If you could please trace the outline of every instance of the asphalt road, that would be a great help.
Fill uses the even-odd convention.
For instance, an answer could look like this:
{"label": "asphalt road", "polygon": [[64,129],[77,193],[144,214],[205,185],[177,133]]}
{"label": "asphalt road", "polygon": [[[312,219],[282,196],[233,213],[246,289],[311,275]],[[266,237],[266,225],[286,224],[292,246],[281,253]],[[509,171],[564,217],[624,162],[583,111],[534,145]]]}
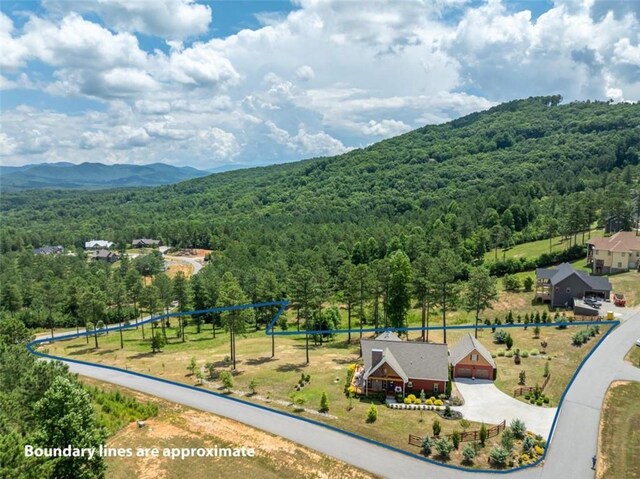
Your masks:
{"label": "asphalt road", "polygon": [[[186,388],[99,367],[69,363],[71,371],[90,377],[120,385],[194,408],[224,416],[288,439],[378,475],[389,478],[402,478],[413,477],[446,479],[469,478],[495,478],[496,474],[461,471],[425,462],[348,435],[271,411]],[[609,384],[616,379],[640,380],[640,371],[625,363],[623,358],[628,350],[640,336],[640,310],[627,310],[623,323],[613,331],[592,355],[576,378],[561,408],[559,418],[544,466],[510,473],[507,477],[521,479],[592,479],[595,473],[591,468],[591,457],[595,455],[601,405]]]}

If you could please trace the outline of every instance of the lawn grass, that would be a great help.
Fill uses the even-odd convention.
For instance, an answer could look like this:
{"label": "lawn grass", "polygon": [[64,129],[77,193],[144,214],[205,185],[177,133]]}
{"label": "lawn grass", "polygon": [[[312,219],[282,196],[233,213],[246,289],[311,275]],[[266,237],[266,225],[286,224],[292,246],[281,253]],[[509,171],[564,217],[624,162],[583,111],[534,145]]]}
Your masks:
{"label": "lawn grass", "polygon": [[638,346],[634,344],[629,351],[625,358],[626,361],[628,361],[635,366],[640,368],[640,346]]}
{"label": "lawn grass", "polygon": [[602,410],[598,450],[597,478],[615,478],[636,479],[640,478],[640,400],[640,383],[616,382],[611,385],[607,393]]}
{"label": "lawn grass", "polygon": [[[543,254],[550,252],[550,243],[548,238],[546,239],[518,244],[504,251],[500,248],[498,248],[497,256],[498,260],[513,258],[518,259],[524,257],[532,259],[538,257]],[[552,239],[551,244],[551,251],[554,252],[565,250],[569,248],[569,241],[561,236],[557,236]],[[484,260],[490,262],[495,261],[495,250],[492,250],[485,253]],[[595,229],[590,231],[591,238],[604,236],[604,231]],[[578,244],[584,244],[582,240],[582,232],[577,237]],[[586,233],[584,237],[585,243],[589,238],[589,233]],[[571,241],[573,245],[573,237]]]}
{"label": "lawn grass", "polygon": [[133,396],[140,402],[151,402],[159,409],[158,415],[147,420],[145,428],[140,428],[133,422],[112,435],[107,442],[107,446],[113,448],[157,448],[250,447],[254,448],[256,455],[252,458],[240,458],[236,457],[171,459],[162,457],[156,458],[107,458],[106,479],[127,479],[131,477],[164,477],[168,478],[187,477],[194,479],[238,477],[251,477],[273,479],[284,477],[299,479],[311,477],[341,477],[353,479],[367,479],[375,476],[344,463],[289,441],[231,420],[208,413],[199,411],[110,384],[82,378],[83,382],[113,393],[117,391],[128,397]]}

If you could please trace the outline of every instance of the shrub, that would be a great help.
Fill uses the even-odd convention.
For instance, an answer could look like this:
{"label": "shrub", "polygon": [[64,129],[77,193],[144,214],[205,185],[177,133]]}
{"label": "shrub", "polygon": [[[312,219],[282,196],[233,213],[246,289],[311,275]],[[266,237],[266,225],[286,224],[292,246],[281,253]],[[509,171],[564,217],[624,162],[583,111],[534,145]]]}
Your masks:
{"label": "shrub", "polygon": [[192,357],[187,367],[188,371],[193,375],[197,366],[196,359],[195,357]]}
{"label": "shrub", "polygon": [[531,395],[528,393],[524,395],[524,399],[528,401],[530,399]]}
{"label": "shrub", "polygon": [[544,396],[543,399],[544,404],[549,404],[550,400],[551,399],[547,396]]}
{"label": "shrub", "polygon": [[540,333],[540,328],[539,326],[535,326],[533,331],[534,333],[534,337],[539,337]]}
{"label": "shrub", "polygon": [[505,331],[503,330],[499,330],[494,333],[494,341],[499,344],[504,344],[508,335],[509,334]]}
{"label": "shrub", "polygon": [[537,400],[536,403],[537,406],[542,406],[543,404],[543,398],[542,400],[541,398]]}
{"label": "shrub", "polygon": [[222,371],[220,374],[219,378],[222,383],[223,387],[229,392],[233,387],[233,379],[231,373],[228,371]]}
{"label": "shrub", "polygon": [[444,403],[443,402],[441,399],[437,399],[434,401],[434,405],[437,406],[443,406]]}
{"label": "shrub", "polygon": [[476,452],[474,447],[470,443],[463,448],[462,454],[463,458],[463,462],[467,464],[471,464],[476,455]]}
{"label": "shrub", "polygon": [[441,438],[435,441],[435,448],[438,454],[442,458],[448,458],[454,446],[451,440],[447,438]]}
{"label": "shrub", "polygon": [[535,441],[534,440],[531,436],[527,435],[526,437],[525,435],[522,445],[522,449],[525,454],[530,454],[531,450],[533,449],[535,445]]}
{"label": "shrub", "polygon": [[322,412],[328,412],[329,410],[329,404],[328,397],[325,391],[324,393],[323,391],[320,402],[320,407],[319,411]]}
{"label": "shrub", "polygon": [[503,283],[505,291],[517,291],[521,289],[522,284],[520,280],[516,275],[508,274],[503,277]]}
{"label": "shrub", "polygon": [[510,350],[513,345],[514,342],[513,339],[510,334],[507,334],[506,338],[505,339],[505,344],[508,350]]}
{"label": "shrub", "polygon": [[509,427],[506,427],[501,436],[501,444],[507,451],[511,451],[513,448],[515,435]]}
{"label": "shrub", "polygon": [[430,406],[432,406],[434,403],[433,398],[430,398],[426,400],[425,403],[426,404]]}
{"label": "shrub", "polygon": [[495,446],[489,453],[489,458],[491,463],[499,467],[502,467],[506,465],[506,462],[509,456],[509,451],[501,446]]}
{"label": "shrub", "polygon": [[526,373],[523,369],[519,374],[519,385],[525,385],[526,381]]}
{"label": "shrub", "polygon": [[403,404],[411,404],[411,400],[407,397],[408,398],[404,398],[403,402],[405,403]]}
{"label": "shrub", "polygon": [[373,403],[368,409],[366,421],[369,423],[374,423],[377,419],[378,415],[378,411],[376,406]]}
{"label": "shrub", "polygon": [[435,436],[439,436],[439,435],[441,431],[441,425],[438,419],[434,419],[432,426],[433,434]]}
{"label": "shrub", "polygon": [[[407,404],[411,404],[416,403],[416,396],[413,394],[409,394],[405,399],[405,403]],[[407,401],[408,399],[408,403]]]}
{"label": "shrub", "polygon": [[530,461],[530,457],[526,454],[522,454],[520,457],[520,463],[522,464],[526,464]]}
{"label": "shrub", "polygon": [[534,448],[535,453],[539,456],[543,454],[544,453],[544,449],[541,447],[537,445]]}
{"label": "shrub", "polygon": [[482,423],[479,431],[479,435],[478,437],[480,444],[484,447],[486,440],[488,437],[488,431],[486,425]]}
{"label": "shrub", "polygon": [[503,357],[505,354],[505,350],[501,348],[497,350],[496,355],[499,357]]}
{"label": "shrub", "polygon": [[446,405],[443,415],[446,417],[450,417],[452,414],[451,409],[449,405]]}
{"label": "shrub", "polygon": [[427,455],[431,454],[432,449],[434,445],[434,440],[429,437],[425,437],[422,442],[421,448],[421,452],[425,455]]}
{"label": "shrub", "polygon": [[528,351],[524,350],[520,354],[522,358],[528,358],[529,354]]}
{"label": "shrub", "polygon": [[532,356],[536,356],[540,354],[539,350],[534,348],[535,349],[533,349],[528,353]]}
{"label": "shrub", "polygon": [[505,357],[510,358],[512,358],[514,355],[513,351],[509,350],[505,352]]}
{"label": "shrub", "polygon": [[465,431],[469,428],[471,424],[469,420],[465,419],[461,419],[459,422],[460,425],[464,432]]}
{"label": "shrub", "polygon": [[251,393],[251,394],[255,395],[257,391],[257,388],[258,384],[256,380],[257,379],[251,379],[248,386]]}
{"label": "shrub", "polygon": [[510,429],[513,433],[514,437],[517,439],[523,439],[526,432],[526,428],[525,424],[522,420],[518,419],[513,419],[510,424]]}
{"label": "shrub", "polygon": [[534,282],[533,278],[530,276],[526,276],[523,282],[524,288],[527,292],[532,290],[532,285],[533,287]]}
{"label": "shrub", "polygon": [[304,404],[306,403],[306,399],[304,396],[300,395],[296,395],[293,399],[294,409],[295,411],[299,412],[304,410]]}
{"label": "shrub", "polygon": [[454,430],[452,433],[451,438],[452,444],[453,442],[453,447],[457,450],[458,450],[461,438],[460,432],[458,430]]}

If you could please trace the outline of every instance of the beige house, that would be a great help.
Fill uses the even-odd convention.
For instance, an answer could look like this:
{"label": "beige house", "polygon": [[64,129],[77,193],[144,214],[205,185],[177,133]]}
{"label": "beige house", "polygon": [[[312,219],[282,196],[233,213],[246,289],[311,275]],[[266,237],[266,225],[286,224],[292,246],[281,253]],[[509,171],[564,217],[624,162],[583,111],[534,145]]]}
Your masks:
{"label": "beige house", "polygon": [[639,268],[640,264],[640,236],[633,232],[619,232],[609,237],[597,238],[592,238],[588,242],[587,264],[591,266],[593,274],[607,274]]}

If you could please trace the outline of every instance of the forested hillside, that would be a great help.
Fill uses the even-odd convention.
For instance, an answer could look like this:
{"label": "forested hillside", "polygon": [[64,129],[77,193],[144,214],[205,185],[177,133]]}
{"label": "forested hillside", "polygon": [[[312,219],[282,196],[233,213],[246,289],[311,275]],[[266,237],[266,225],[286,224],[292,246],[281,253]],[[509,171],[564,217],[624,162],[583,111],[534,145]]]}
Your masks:
{"label": "forested hillside", "polygon": [[630,229],[639,188],[640,105],[584,102],[561,105],[559,97],[545,97],[511,102],[442,125],[430,126],[340,156],[218,174],[169,186],[144,189],[95,192],[35,191],[3,195],[1,234],[5,282],[21,282],[18,263],[34,263],[22,253],[16,264],[16,252],[47,244],[61,244],[71,248],[93,238],[103,238],[123,245],[135,237],[159,237],[168,245],[213,248],[215,278],[230,270],[253,300],[259,297],[256,285],[267,276],[276,285],[268,296],[295,298],[297,288],[312,276],[323,300],[339,289],[346,267],[366,265],[370,274],[382,279],[390,252],[403,250],[415,269],[423,260],[455,258],[461,265],[454,274],[465,278],[470,265],[480,261],[486,251],[525,240],[558,234],[576,234],[595,222],[615,219],[617,224]]}

